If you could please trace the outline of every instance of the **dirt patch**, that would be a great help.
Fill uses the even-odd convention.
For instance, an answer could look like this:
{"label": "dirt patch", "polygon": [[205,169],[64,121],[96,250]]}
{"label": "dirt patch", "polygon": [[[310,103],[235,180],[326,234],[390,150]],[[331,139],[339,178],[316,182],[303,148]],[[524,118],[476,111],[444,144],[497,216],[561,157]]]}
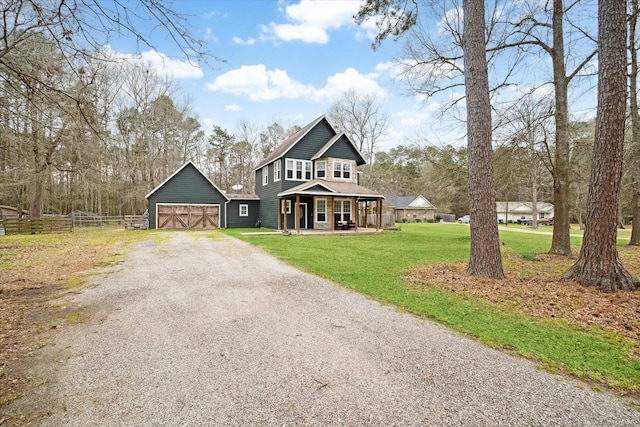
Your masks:
{"label": "dirt patch", "polygon": [[[533,259],[527,259],[514,255],[508,255],[504,260],[506,278],[500,281],[469,276],[465,273],[466,264],[452,264],[421,267],[410,272],[406,277],[416,286],[436,286],[473,297],[497,307],[529,314],[537,318],[552,319],[560,319],[572,324],[588,329],[595,326],[609,332],[614,332],[632,340],[640,347],[640,291],[623,291],[607,294],[592,288],[582,286],[576,282],[559,280],[563,271],[573,264],[576,259],[560,256],[540,255]],[[619,250],[620,258],[627,269],[635,276],[640,276],[640,248],[626,247]]]}
{"label": "dirt patch", "polygon": [[[13,236],[0,241],[0,407],[20,397],[28,386],[30,381],[23,366],[32,363],[30,358],[35,350],[47,345],[51,340],[51,334],[69,322],[77,321],[74,313],[78,313],[79,307],[70,307],[59,303],[61,297],[71,292],[76,292],[70,279],[86,273],[107,257],[122,252],[126,245],[124,241],[111,242],[102,247],[92,247],[88,242],[94,237],[61,235],[57,237],[45,237],[40,240],[30,236]],[[15,245],[7,244],[9,238],[20,243]]]}

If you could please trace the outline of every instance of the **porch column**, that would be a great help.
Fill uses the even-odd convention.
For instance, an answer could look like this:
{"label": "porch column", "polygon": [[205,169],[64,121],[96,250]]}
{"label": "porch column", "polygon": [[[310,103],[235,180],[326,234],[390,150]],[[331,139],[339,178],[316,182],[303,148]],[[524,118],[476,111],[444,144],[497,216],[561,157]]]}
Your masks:
{"label": "porch column", "polygon": [[282,211],[282,199],[280,198],[277,199],[277,204],[276,208],[277,212],[277,229],[280,230],[282,229],[282,217],[281,219]]}
{"label": "porch column", "polygon": [[354,231],[356,232],[358,231],[359,215],[359,200],[357,197],[355,200],[355,224]]}
{"label": "porch column", "polygon": [[283,225],[283,229],[286,233],[288,225],[287,214],[287,202],[286,198],[284,199],[283,200],[283,219],[284,223]]}
{"label": "porch column", "polygon": [[376,217],[376,231],[378,231],[383,228],[382,227],[382,206],[381,199],[376,200],[376,210],[377,208]]}
{"label": "porch column", "polygon": [[300,196],[296,194],[295,207],[295,216],[296,234],[300,234],[300,220],[301,222],[300,213]]}
{"label": "porch column", "polygon": [[335,231],[335,220],[334,203],[334,199],[332,195],[330,198],[329,196],[329,206],[327,210],[330,214],[331,228],[332,232]]}
{"label": "porch column", "polygon": [[365,207],[364,211],[365,215],[365,219],[364,224],[365,228],[368,228],[368,218],[369,206],[368,201],[365,201]]}

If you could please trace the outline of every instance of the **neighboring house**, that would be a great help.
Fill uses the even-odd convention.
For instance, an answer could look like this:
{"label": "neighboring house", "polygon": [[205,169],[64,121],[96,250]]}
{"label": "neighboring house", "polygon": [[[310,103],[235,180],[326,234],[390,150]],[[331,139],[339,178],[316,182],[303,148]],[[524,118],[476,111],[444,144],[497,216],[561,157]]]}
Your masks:
{"label": "neighboring house", "polygon": [[386,214],[394,214],[396,222],[421,222],[434,221],[436,208],[422,195],[412,196],[385,195],[384,209]]}
{"label": "neighboring house", "polygon": [[357,167],[366,164],[365,160],[354,145],[344,133],[338,133],[329,122],[325,116],[321,116],[288,138],[262,161],[255,169],[256,177],[256,193],[260,198],[260,217],[262,224],[268,227],[299,232],[303,229],[330,230],[347,227],[357,228],[359,224],[364,223],[364,213],[375,211],[375,228],[382,228],[382,204],[383,196],[358,184],[357,179]]}
{"label": "neighboring house", "polygon": [[[533,204],[530,202],[518,202],[511,201],[507,202],[496,202],[497,219],[501,222],[516,222],[519,220],[524,220],[531,221],[533,218]],[[554,217],[554,204],[543,202],[537,202],[537,220],[547,220]]]}
{"label": "neighboring house", "polygon": [[[255,169],[256,176],[255,195],[225,194],[192,163],[188,162],[147,195],[150,228],[184,228],[253,227],[259,225],[280,230],[294,230],[299,233],[302,229],[328,230],[355,228],[368,222],[378,229],[382,229],[382,202],[384,196],[357,184],[357,167],[365,164],[364,158],[345,134],[336,132],[325,116],[321,116],[288,138],[261,162]],[[373,213],[373,220],[366,221],[365,214]]]}

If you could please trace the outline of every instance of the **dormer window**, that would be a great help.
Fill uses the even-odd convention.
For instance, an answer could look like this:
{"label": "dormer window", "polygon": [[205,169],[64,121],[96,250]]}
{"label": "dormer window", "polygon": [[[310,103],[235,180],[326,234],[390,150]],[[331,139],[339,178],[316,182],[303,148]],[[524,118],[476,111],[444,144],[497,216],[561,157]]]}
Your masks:
{"label": "dormer window", "polygon": [[326,178],[326,172],[327,162],[325,161],[318,161],[315,163],[316,171],[316,178]]}
{"label": "dormer window", "polygon": [[351,177],[351,163],[349,162],[334,161],[334,178],[350,179]]}

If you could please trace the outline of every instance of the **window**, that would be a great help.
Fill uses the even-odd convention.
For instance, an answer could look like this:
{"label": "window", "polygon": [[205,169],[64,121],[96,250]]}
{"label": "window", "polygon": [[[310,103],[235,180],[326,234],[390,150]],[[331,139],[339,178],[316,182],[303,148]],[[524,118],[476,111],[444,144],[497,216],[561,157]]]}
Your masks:
{"label": "window", "polygon": [[286,159],[286,179],[298,181],[311,180],[312,176],[312,162],[307,160]]}
{"label": "window", "polygon": [[351,163],[349,162],[334,161],[334,178],[350,179],[351,177]]}
{"label": "window", "polygon": [[240,204],[239,207],[239,216],[245,217],[248,216],[248,204]]}
{"label": "window", "polygon": [[327,200],[325,199],[316,199],[316,222],[322,222],[322,223],[326,222],[326,216]]}
{"label": "window", "polygon": [[319,161],[317,162],[316,163],[316,178],[326,178],[326,165],[327,165],[326,161]]}
{"label": "window", "polygon": [[284,214],[285,212],[285,205],[286,207],[286,212],[287,214],[291,214],[291,200],[282,200],[281,203],[281,213]]}
{"label": "window", "polygon": [[348,179],[350,179],[351,175],[351,165],[352,164],[344,162],[342,166],[343,166],[343,178]]}
{"label": "window", "polygon": [[279,160],[274,163],[274,176],[273,178],[274,182],[282,180],[281,179],[281,164],[280,160]]}
{"label": "window", "polygon": [[334,201],[334,214],[335,222],[341,222],[345,221],[347,222],[351,220],[351,200],[344,200],[338,199]]}
{"label": "window", "polygon": [[287,180],[291,180],[293,179],[293,175],[294,161],[292,160],[287,159],[286,162],[286,178]]}
{"label": "window", "polygon": [[262,182],[263,186],[268,184],[268,165],[262,169]]}

